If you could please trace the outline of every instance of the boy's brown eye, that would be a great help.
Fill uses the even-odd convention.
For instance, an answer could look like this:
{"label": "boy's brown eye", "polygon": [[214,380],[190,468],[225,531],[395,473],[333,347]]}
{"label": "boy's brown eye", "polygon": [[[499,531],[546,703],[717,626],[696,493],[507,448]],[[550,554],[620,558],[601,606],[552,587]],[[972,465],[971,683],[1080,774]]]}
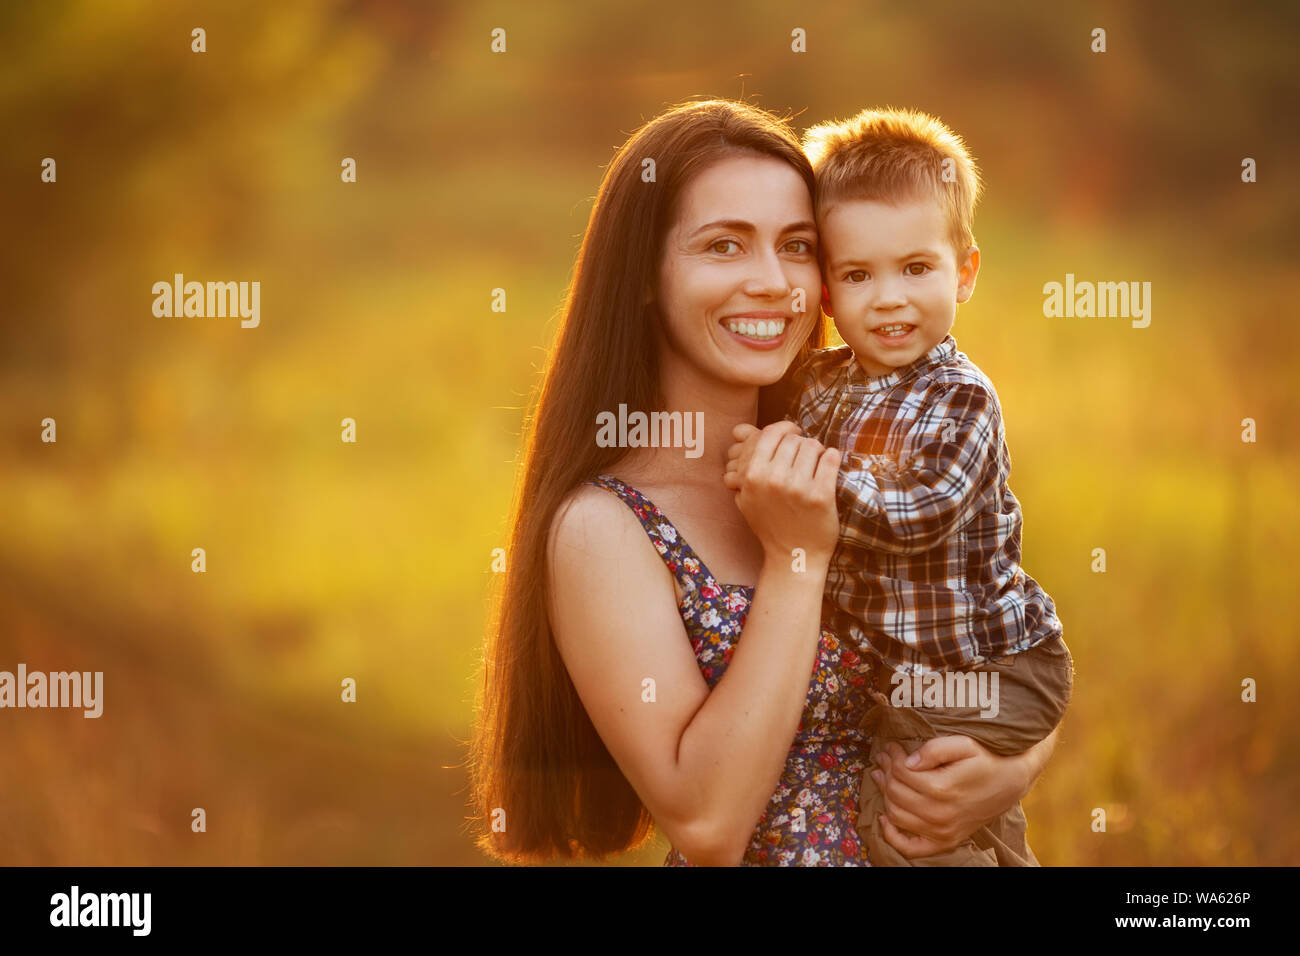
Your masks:
{"label": "boy's brown eye", "polygon": [[907,267],[909,275],[918,276],[923,275],[928,270],[928,266],[922,263],[912,263]]}

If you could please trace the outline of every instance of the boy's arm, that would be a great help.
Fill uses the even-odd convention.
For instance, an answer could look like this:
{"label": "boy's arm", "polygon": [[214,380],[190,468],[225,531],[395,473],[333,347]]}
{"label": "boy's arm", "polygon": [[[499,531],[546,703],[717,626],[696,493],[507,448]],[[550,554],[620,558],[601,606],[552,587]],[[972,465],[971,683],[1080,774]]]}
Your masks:
{"label": "boy's arm", "polygon": [[933,548],[971,516],[996,487],[1001,416],[995,395],[974,382],[935,387],[925,397],[925,406],[910,430],[904,446],[913,450],[908,462],[854,448],[841,448],[845,458],[837,481],[837,500],[841,524],[841,539],[851,544],[899,554],[917,553]]}
{"label": "boy's arm", "polygon": [[773,423],[784,420],[797,421],[796,413],[801,390],[798,377],[799,369],[793,367],[777,382],[772,385],[760,388],[757,426],[761,428]]}
{"label": "boy's arm", "polygon": [[813,360],[817,353],[809,353],[797,359],[777,383],[760,388],[758,427],[762,428],[769,424],[784,420],[801,424],[799,412],[805,398],[816,381],[812,370]]}

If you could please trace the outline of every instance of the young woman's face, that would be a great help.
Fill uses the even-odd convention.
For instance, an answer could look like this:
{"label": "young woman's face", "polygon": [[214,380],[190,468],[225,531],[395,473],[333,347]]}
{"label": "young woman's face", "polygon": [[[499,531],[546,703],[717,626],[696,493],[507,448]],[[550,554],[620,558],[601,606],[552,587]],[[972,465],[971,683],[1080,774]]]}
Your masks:
{"label": "young woman's face", "polygon": [[682,192],[676,221],[667,234],[659,270],[658,304],[667,346],[705,375],[736,385],[757,386],[772,384],[782,376],[810,332],[820,309],[821,280],[816,247],[818,239],[810,194],[800,174],[785,162],[769,157],[747,156],[722,159],[705,169]]}

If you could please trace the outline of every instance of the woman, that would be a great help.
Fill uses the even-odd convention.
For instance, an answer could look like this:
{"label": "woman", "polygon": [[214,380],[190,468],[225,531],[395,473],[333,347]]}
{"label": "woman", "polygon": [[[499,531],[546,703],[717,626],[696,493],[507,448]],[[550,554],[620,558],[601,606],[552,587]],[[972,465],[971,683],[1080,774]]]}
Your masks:
{"label": "woman", "polygon": [[[599,191],[529,431],[499,613],[490,633],[470,766],[482,850],[512,862],[602,856],[638,847],[658,824],[673,843],[666,865],[867,865],[855,831],[857,791],[869,744],[859,728],[870,670],[865,652],[820,629],[821,592],[837,533],[833,483],[840,457],[787,424],[766,432],[758,453],[764,477],[737,497],[722,482],[733,427],[758,420],[760,388],[776,383],[802,350],[824,344],[810,168],[793,133],[776,117],[747,105],[712,100],[677,106],[643,126],[618,152]],[[966,737],[929,742],[915,768],[890,761],[880,780],[887,797],[886,838],[907,856],[951,847],[1023,796],[1049,756],[1055,737],[1019,757],[998,757]],[[703,426],[702,452],[664,441],[656,447],[611,447],[596,438],[599,419],[628,410],[678,412]]]}

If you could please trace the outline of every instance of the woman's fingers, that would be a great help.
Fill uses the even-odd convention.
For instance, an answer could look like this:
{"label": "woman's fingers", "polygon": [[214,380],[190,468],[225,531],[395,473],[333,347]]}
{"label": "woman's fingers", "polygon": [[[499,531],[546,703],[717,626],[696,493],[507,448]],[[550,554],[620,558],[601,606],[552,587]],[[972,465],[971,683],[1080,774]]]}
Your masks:
{"label": "woman's fingers", "polygon": [[822,451],[820,443],[812,439],[800,439],[791,467],[792,475],[800,485],[807,487],[812,485],[814,473]]}
{"label": "woman's fingers", "polygon": [[901,764],[891,763],[886,756],[880,760],[884,769],[876,772],[880,776],[874,778],[888,806],[908,815],[913,823],[923,823],[924,826],[929,827],[941,822],[936,816],[937,806],[933,798],[919,791],[900,779],[899,768]]}
{"label": "woman's fingers", "polygon": [[[928,739],[910,758],[903,754],[901,746],[897,755],[902,768],[918,774],[924,771],[937,768],[970,757],[979,755],[972,738],[962,735],[946,735]],[[909,763],[912,758],[916,759]]]}
{"label": "woman's fingers", "polygon": [[779,444],[773,452],[770,461],[773,477],[783,477],[790,472],[795,459],[804,440],[796,435],[788,434],[783,436]]}
{"label": "woman's fingers", "polygon": [[795,546],[819,558],[828,557],[834,547],[838,531],[833,496],[813,492],[813,479],[823,451],[820,441],[799,435],[800,429],[793,422],[780,422],[768,426],[758,435],[750,434],[739,457],[728,462],[723,481],[727,488],[740,491],[736,503],[762,541],[766,554],[792,554]]}
{"label": "woman's fingers", "polygon": [[931,840],[900,829],[893,824],[887,816],[882,815],[880,819],[882,834],[887,842],[904,857],[909,859],[933,855],[941,851],[943,847]]}
{"label": "woman's fingers", "polygon": [[835,494],[836,481],[842,458],[837,448],[827,448],[821,452],[816,463],[816,468],[812,478],[815,491],[821,494],[825,494],[833,498]]}
{"label": "woman's fingers", "polygon": [[[891,741],[886,748],[885,765],[891,778],[902,788],[900,792],[916,793],[923,800],[941,800],[948,797],[951,774],[941,766],[928,769],[914,769],[907,766],[908,753],[896,742]],[[954,755],[969,756],[966,745],[971,739],[966,737],[949,737],[944,739],[952,742],[949,752]],[[944,750],[933,749],[929,752],[944,754]]]}
{"label": "woman's fingers", "polygon": [[893,799],[886,797],[885,802],[886,812],[891,821],[902,828],[914,833],[932,833],[941,825],[901,805]]}
{"label": "woman's fingers", "polygon": [[783,421],[767,426],[759,435],[751,461],[763,464],[771,461],[774,454],[785,437],[796,435],[800,428],[792,422]]}
{"label": "woman's fingers", "polygon": [[887,777],[876,778],[876,784],[885,800],[885,807],[891,819],[898,825],[914,831],[931,830],[940,823],[927,812],[928,804],[914,791],[902,790]]}

